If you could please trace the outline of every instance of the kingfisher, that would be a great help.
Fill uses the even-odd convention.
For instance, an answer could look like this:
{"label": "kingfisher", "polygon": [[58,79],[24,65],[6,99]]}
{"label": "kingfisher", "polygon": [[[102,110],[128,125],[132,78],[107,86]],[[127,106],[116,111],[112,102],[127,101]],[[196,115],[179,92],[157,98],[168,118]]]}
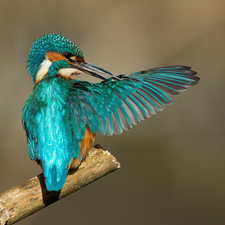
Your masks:
{"label": "kingfisher", "polygon": [[[31,160],[35,160],[42,168],[45,180],[45,184],[48,191],[59,191],[63,187],[69,170],[78,168],[87,155],[92,146],[97,132],[103,135],[121,134],[125,130],[130,130],[132,126],[164,109],[165,105],[169,104],[173,101],[170,96],[177,96],[180,92],[184,91],[190,86],[196,85],[200,78],[196,77],[196,72],[191,70],[191,67],[178,65],[162,67],[126,74],[116,76],[109,72],[84,60],[84,54],[76,44],[65,38],[60,35],[52,33],[44,35],[35,41],[32,46],[27,57],[27,69],[34,83],[34,87],[31,93],[25,101],[22,112],[22,124],[26,133],[29,156]],[[92,83],[85,81],[79,81],[73,76],[85,73],[102,80],[98,83]]]}

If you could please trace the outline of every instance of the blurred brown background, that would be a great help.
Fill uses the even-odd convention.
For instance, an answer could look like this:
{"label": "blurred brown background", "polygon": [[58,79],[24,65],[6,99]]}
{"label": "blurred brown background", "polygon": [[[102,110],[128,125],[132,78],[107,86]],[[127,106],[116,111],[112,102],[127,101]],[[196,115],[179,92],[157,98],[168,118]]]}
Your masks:
{"label": "blurred brown background", "polygon": [[[224,99],[225,67],[225,0],[167,0],[163,1],[157,0],[121,0],[109,1],[41,0],[37,1],[21,0],[12,1],[0,0],[0,24],[1,28],[0,43],[0,183],[0,192],[20,183],[40,173],[40,168],[28,158],[25,133],[20,120],[23,103],[32,90],[33,85],[26,69],[26,58],[33,41],[44,34],[52,32],[58,33],[77,43],[84,53],[86,60],[110,71],[116,75],[162,66],[178,64],[192,66],[201,78],[200,83],[174,99],[174,103],[162,112],[119,136],[105,137],[98,136],[96,142],[106,146],[111,153],[116,156],[122,167],[117,171],[18,223],[19,224],[78,224],[82,225],[91,224],[124,225],[143,224],[166,225],[219,225],[225,224],[225,109]],[[90,79],[87,75],[80,79]]]}

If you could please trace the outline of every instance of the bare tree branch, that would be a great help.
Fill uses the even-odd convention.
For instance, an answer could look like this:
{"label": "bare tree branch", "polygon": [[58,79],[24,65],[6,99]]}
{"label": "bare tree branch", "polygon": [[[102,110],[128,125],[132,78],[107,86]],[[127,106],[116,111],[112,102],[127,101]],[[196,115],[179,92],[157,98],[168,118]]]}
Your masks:
{"label": "bare tree branch", "polygon": [[74,192],[109,173],[114,171],[119,168],[120,168],[120,164],[116,160],[109,152],[101,149],[92,148],[92,149],[86,159],[81,165],[77,171],[71,171],[67,177],[64,187],[58,192],[51,192],[47,191],[44,182],[43,173],[31,179],[0,194],[0,224],[2,225],[7,223],[7,225],[13,224],[22,219],[44,208],[49,205]]}

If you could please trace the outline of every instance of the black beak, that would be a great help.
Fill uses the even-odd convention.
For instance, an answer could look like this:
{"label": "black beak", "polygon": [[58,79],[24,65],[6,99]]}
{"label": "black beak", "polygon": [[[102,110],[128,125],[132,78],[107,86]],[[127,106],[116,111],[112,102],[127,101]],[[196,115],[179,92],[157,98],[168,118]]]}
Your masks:
{"label": "black beak", "polygon": [[[108,75],[112,77],[116,80],[120,80],[121,79],[116,76],[115,76],[111,73],[92,64],[86,61],[82,62],[79,62],[75,64],[73,64],[74,67],[86,73],[95,77],[103,80],[107,80],[107,78],[99,74],[100,73],[101,73],[104,75]],[[99,73],[95,73],[98,72],[99,72]],[[93,71],[97,71],[95,72]]]}

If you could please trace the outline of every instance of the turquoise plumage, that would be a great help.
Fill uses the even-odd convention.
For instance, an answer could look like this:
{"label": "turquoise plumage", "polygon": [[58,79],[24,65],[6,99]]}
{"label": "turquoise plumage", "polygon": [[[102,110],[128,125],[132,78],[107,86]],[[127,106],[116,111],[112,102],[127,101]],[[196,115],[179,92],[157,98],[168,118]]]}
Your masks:
{"label": "turquoise plumage", "polygon": [[[84,158],[90,147],[93,142],[93,136],[86,138],[86,132],[89,131],[88,135],[94,135],[98,132],[103,135],[121,134],[124,130],[128,130],[141,121],[164,109],[165,105],[172,102],[170,95],[177,95],[188,87],[198,83],[199,78],[195,76],[196,72],[192,71],[190,67],[182,66],[173,66],[157,68],[138,72],[127,75],[120,75],[116,77],[110,73],[85,61],[82,51],[73,43],[59,35],[51,34],[45,35],[38,39],[33,45],[28,56],[28,70],[35,84],[33,91],[24,104],[22,115],[22,121],[27,137],[28,150],[31,160],[35,160],[42,166],[47,190],[52,191],[57,191],[61,189],[65,182],[68,170],[79,166],[79,164]],[[72,79],[71,74],[77,74],[80,70],[94,76],[104,79],[102,82],[94,84],[84,81]],[[83,141],[91,139],[89,144],[83,148]],[[99,72],[113,77],[106,80]],[[72,167],[73,162],[78,162],[78,166]]]}

